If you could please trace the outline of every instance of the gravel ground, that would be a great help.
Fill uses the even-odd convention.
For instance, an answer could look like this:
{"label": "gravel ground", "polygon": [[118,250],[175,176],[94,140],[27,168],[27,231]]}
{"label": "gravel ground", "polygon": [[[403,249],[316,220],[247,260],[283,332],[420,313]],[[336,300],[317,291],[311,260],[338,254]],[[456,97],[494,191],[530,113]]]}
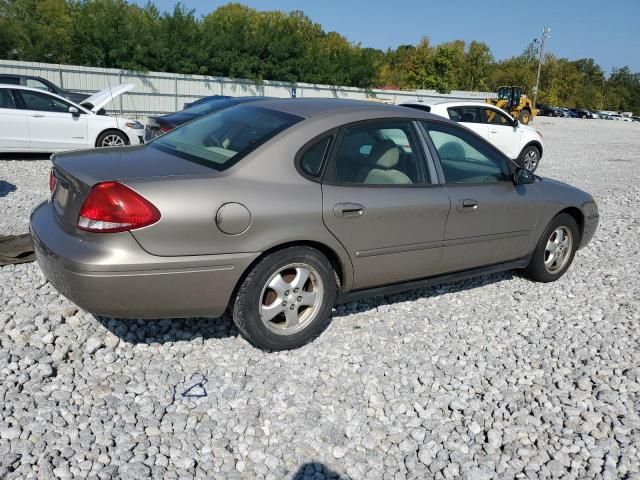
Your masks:
{"label": "gravel ground", "polygon": [[[640,478],[640,213],[640,125],[609,121],[537,118],[533,125],[543,132],[547,148],[538,173],[570,182],[593,193],[599,204],[602,224],[589,247],[579,252],[569,272],[555,284],[534,284],[510,272],[338,307],[328,328],[315,342],[296,351],[267,354],[248,346],[228,319],[127,322],[92,317],[61,297],[44,279],[36,264],[1,267],[0,273],[0,478],[316,478],[390,479],[409,478]],[[0,169],[0,234],[26,232],[29,211],[47,195],[48,161],[14,162],[2,159]]]}

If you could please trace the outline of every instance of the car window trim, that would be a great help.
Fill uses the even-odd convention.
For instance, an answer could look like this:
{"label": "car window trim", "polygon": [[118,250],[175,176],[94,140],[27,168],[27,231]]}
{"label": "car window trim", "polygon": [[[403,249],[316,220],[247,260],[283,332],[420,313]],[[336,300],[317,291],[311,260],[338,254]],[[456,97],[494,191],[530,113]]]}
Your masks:
{"label": "car window trim", "polygon": [[[427,165],[426,158],[420,138],[414,124],[414,119],[406,117],[380,117],[380,118],[361,120],[344,124],[337,128],[338,132],[329,155],[322,178],[322,183],[328,185],[352,188],[421,188],[437,186],[439,184],[433,184],[431,178],[425,178],[431,173]],[[378,123],[401,123],[409,125],[410,131],[417,148],[416,150],[418,157],[418,165],[422,172],[424,183],[401,184],[377,184],[349,183],[337,182],[335,178],[335,164],[338,149],[341,144],[348,129]]]}
{"label": "car window trim", "polygon": [[[59,98],[50,92],[42,90],[36,89],[32,89],[29,87],[31,89],[16,89],[15,91],[17,95],[21,101],[21,109],[29,111],[33,111],[49,113],[68,113],[68,108],[72,106],[77,107],[65,99]],[[49,96],[58,101],[67,104],[67,112],[62,112],[47,110],[39,110],[33,109],[28,107],[26,102],[22,96],[23,91],[29,92],[33,94],[40,94]]]}
{"label": "car window trim", "polygon": [[[474,132],[455,121],[447,122],[443,122],[438,120],[426,119],[420,119],[419,122],[431,154],[437,159],[436,164],[440,184],[445,187],[448,186],[465,185],[469,186],[492,185],[498,183],[508,183],[513,184],[512,177],[518,167],[513,160],[509,158],[505,155],[489,142],[478,135]],[[429,134],[427,129],[423,124],[424,122],[449,127],[453,124],[453,128],[461,128],[476,135],[479,139],[483,141],[497,154],[506,162],[509,172],[510,179],[505,180],[501,180],[494,182],[447,182],[442,168],[441,161],[437,153],[437,150]]]}
{"label": "car window trim", "polygon": [[[298,151],[294,157],[294,165],[299,174],[307,179],[316,183],[321,183],[328,163],[328,160],[335,144],[338,131],[338,128],[334,128],[316,136],[304,144]],[[301,164],[302,158],[310,149],[320,142],[325,140],[326,138],[330,138],[330,139],[322,155],[321,166],[317,175],[313,175],[305,171]]]}

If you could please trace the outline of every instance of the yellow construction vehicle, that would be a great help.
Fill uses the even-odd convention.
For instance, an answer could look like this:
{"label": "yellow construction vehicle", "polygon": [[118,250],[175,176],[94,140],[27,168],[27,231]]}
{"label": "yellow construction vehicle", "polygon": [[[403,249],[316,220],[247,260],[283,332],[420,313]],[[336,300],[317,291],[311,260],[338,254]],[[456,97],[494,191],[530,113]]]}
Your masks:
{"label": "yellow construction vehicle", "polygon": [[503,86],[498,89],[498,99],[487,99],[487,103],[490,103],[510,113],[515,118],[525,125],[529,123],[533,117],[537,115],[538,111],[533,104],[532,100],[522,93],[522,88],[514,86]]}

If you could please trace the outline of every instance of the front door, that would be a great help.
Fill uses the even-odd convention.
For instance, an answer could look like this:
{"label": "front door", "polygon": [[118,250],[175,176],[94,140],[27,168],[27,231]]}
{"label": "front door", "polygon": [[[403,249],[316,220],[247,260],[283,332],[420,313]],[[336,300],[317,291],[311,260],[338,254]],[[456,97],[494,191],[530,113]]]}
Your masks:
{"label": "front door", "polygon": [[27,151],[29,147],[29,132],[26,114],[23,110],[17,109],[15,100],[11,90],[3,87],[0,91],[0,151]]}
{"label": "front door", "polygon": [[485,108],[483,114],[488,130],[488,140],[501,151],[510,158],[515,159],[519,155],[520,139],[521,133],[517,126],[513,126],[513,120],[503,113],[495,109],[489,108]]}
{"label": "front door", "polygon": [[86,113],[75,116],[70,113],[69,109],[72,105],[58,98],[43,92],[37,92],[29,90],[18,90],[22,100],[22,105],[28,121],[30,136],[30,149],[37,150],[52,151],[85,147],[89,146],[87,138],[87,124]]}
{"label": "front door", "polygon": [[442,267],[448,271],[455,271],[509,261],[524,257],[531,249],[532,236],[541,206],[541,198],[535,185],[516,185],[512,182],[508,159],[464,130],[455,126],[429,122],[423,122],[439,157],[445,188],[451,199],[452,207],[446,226]]}
{"label": "front door", "polygon": [[413,122],[388,120],[361,124],[345,129],[340,136],[336,150],[328,166],[323,183],[323,218],[326,226],[348,251],[354,268],[354,288],[359,289],[432,275],[439,272],[446,219],[450,208],[450,200],[441,185],[432,184]]}

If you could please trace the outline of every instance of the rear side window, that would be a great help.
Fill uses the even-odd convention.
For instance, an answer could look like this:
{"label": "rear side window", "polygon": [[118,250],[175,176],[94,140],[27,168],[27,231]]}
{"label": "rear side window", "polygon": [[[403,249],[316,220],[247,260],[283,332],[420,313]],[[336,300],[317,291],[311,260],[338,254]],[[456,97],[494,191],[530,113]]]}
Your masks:
{"label": "rear side window", "polygon": [[25,85],[28,87],[40,89],[46,91],[50,91],[54,93],[52,89],[47,86],[46,84],[39,80],[30,78],[26,78],[28,79],[25,79]]}
{"label": "rear side window", "polygon": [[282,131],[301,121],[301,117],[266,108],[250,106],[236,106],[212,113],[184,125],[154,140],[149,146],[197,163],[222,171],[230,167],[251,151]]}
{"label": "rear side window", "polygon": [[384,185],[399,185],[424,184],[426,180],[426,174],[410,122],[398,121],[379,122],[347,128],[335,156],[334,174],[337,182],[341,184]]}
{"label": "rear side window", "polygon": [[0,83],[7,84],[15,85],[19,85],[21,84],[20,79],[19,77],[7,76],[1,76],[0,79]]}
{"label": "rear side window", "polygon": [[0,108],[9,109],[15,109],[15,103],[12,95],[9,89],[0,89]]}
{"label": "rear side window", "polygon": [[504,181],[510,181],[510,171],[506,160],[503,156],[470,133],[458,128],[447,125],[423,123],[436,149],[444,175],[446,183],[490,183]]}
{"label": "rear side window", "polygon": [[300,158],[300,168],[307,174],[316,178],[319,175],[322,168],[322,164],[332,139],[332,136],[327,136],[314,144],[305,151]]}

